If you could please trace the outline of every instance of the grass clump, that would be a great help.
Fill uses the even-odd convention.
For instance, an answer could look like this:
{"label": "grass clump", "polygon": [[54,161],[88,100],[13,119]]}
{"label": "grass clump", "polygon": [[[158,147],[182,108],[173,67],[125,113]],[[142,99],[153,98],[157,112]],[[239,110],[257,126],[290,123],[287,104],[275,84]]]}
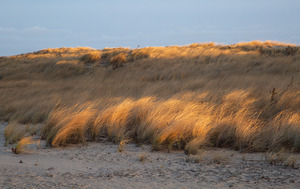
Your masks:
{"label": "grass clump", "polygon": [[201,143],[201,140],[197,139],[195,139],[191,140],[191,141],[186,144],[188,145],[186,145],[184,150],[186,155],[194,155],[198,154]]}
{"label": "grass clump", "polygon": [[138,60],[149,58],[149,55],[146,49],[135,49],[137,50],[133,50],[130,55],[129,58],[130,61],[132,62]]}
{"label": "grass clump", "polygon": [[148,160],[148,157],[146,152],[143,152],[139,154],[139,156],[138,160],[144,163],[144,162]]}
{"label": "grass clump", "polygon": [[13,144],[21,140],[26,134],[26,130],[25,126],[19,124],[15,122],[10,122],[6,127],[4,131],[4,135],[6,142],[5,144]]}
{"label": "grass clump", "polygon": [[36,125],[26,124],[27,125],[17,123],[16,121],[11,121],[6,127],[4,131],[4,135],[5,139],[6,140],[5,145],[11,144],[15,144],[16,143],[22,139],[26,137],[38,134],[39,131],[41,126],[40,125]]}
{"label": "grass clump", "polygon": [[130,140],[126,139],[122,139],[119,143],[118,150],[118,152],[123,152],[125,150],[125,146],[129,143]]}
{"label": "grass clump", "polygon": [[127,61],[127,54],[123,53],[121,53],[117,55],[112,57],[110,60],[111,65],[112,63],[113,70],[117,69],[118,68],[123,67],[124,65]]}
{"label": "grass clump", "polygon": [[204,158],[203,155],[199,154],[195,155],[192,155],[187,157],[186,160],[187,163],[199,163],[204,162]]}
{"label": "grass clump", "polygon": [[91,52],[89,53],[88,53],[80,57],[80,61],[84,62],[85,64],[89,64],[99,62],[101,61],[101,54],[98,52]]}
{"label": "grass clump", "polygon": [[25,147],[28,145],[35,143],[35,142],[32,137],[25,137],[21,139],[17,144],[15,148],[12,148],[12,152],[16,154],[19,154],[25,152]]}
{"label": "grass clump", "polygon": [[220,153],[216,153],[216,155],[215,153],[210,161],[210,163],[219,164],[224,164],[228,162],[229,161],[229,157],[224,155]]}
{"label": "grass clump", "polygon": [[283,165],[289,167],[295,168],[298,160],[297,156],[296,156],[293,154],[286,152],[286,150],[284,149],[279,150],[281,151],[275,152],[269,152],[264,155],[264,161],[272,165]]}
{"label": "grass clump", "polygon": [[285,162],[285,164],[284,165],[288,167],[296,168],[296,164],[298,160],[298,158],[294,155],[290,155]]}
{"label": "grass clump", "polygon": [[80,143],[85,142],[90,135],[88,134],[92,131],[90,127],[94,115],[91,106],[85,107],[87,106],[74,106],[74,109],[59,108],[55,111],[50,113],[50,118],[47,123],[42,129],[41,135],[42,139],[45,139],[48,144],[52,146],[63,146],[69,143]]}

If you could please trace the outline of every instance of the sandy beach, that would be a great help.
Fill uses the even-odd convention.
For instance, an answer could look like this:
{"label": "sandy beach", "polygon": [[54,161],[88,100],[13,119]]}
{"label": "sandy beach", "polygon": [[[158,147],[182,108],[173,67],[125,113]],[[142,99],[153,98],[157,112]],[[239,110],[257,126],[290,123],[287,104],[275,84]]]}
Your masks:
{"label": "sandy beach", "polygon": [[0,136],[1,145],[0,156],[0,187],[3,188],[300,188],[300,181],[299,160],[296,165],[299,168],[293,168],[277,165],[271,165],[262,160],[264,154],[244,154],[234,151],[222,149],[214,149],[203,151],[201,156],[186,156],[183,151],[159,152],[152,152],[150,146],[131,144],[126,145],[123,152],[118,152],[118,145],[105,141],[98,143],[90,143],[62,148],[50,148],[46,146],[44,141],[41,140],[39,150],[36,145],[27,146],[27,152],[22,154],[15,154],[11,152],[11,146],[4,146],[5,140],[3,134],[4,129],[7,123],[1,123]]}

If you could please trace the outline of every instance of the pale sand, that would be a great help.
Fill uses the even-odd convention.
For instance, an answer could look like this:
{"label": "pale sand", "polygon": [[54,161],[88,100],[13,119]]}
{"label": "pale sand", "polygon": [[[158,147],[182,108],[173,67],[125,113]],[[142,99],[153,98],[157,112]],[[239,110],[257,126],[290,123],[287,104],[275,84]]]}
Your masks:
{"label": "pale sand", "polygon": [[[3,131],[5,127],[6,123],[0,123],[0,188],[286,188],[300,188],[300,169],[291,168],[277,165],[271,165],[261,160],[262,154],[248,154],[244,155],[238,152],[227,150],[214,149],[203,152],[204,158],[198,163],[194,163],[193,158],[185,155],[182,151],[162,152],[150,152],[150,146],[145,145],[139,146],[132,144],[127,145],[122,153],[118,152],[118,145],[112,144],[108,142],[94,143],[88,143],[85,145],[78,145],[65,148],[47,148],[43,140],[38,150],[36,145],[29,146],[27,154],[14,154],[10,151],[11,146],[4,147],[4,140]],[[210,162],[214,158],[222,156],[220,164]],[[146,160],[143,162],[139,160],[141,154],[145,154]],[[19,163],[21,159],[24,163]],[[299,168],[299,160],[297,166]]]}

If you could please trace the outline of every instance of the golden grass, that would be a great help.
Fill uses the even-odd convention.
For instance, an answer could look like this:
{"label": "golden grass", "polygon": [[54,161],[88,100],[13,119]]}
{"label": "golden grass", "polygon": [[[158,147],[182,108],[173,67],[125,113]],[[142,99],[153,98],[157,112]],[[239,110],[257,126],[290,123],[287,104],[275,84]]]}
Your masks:
{"label": "golden grass", "polygon": [[35,142],[32,137],[25,137],[21,139],[17,144],[15,148],[12,148],[12,150],[15,154],[19,154],[25,152],[25,147],[28,145],[35,143]]}
{"label": "golden grass", "polygon": [[123,66],[127,61],[127,54],[125,53],[121,53],[115,56],[110,59],[110,63],[111,63],[113,67],[113,71],[114,70],[118,68],[123,67]]}
{"label": "golden grass", "polygon": [[[243,151],[256,151],[279,150],[284,147],[292,151],[300,151],[300,93],[299,89],[300,75],[300,58],[299,47],[284,43],[252,41],[253,42],[230,45],[204,44],[194,44],[186,46],[150,47],[140,49],[110,48],[99,50],[84,48],[71,48],[49,49],[27,54],[0,58],[0,117],[5,120],[16,120],[21,123],[45,123],[41,135],[51,146],[58,146],[98,139],[100,137],[107,137],[112,141],[118,143],[126,138],[136,142],[151,143],[154,149],[184,149],[189,154],[197,154],[198,148],[209,147],[228,147]],[[8,135],[15,133],[16,127]]]}
{"label": "golden grass", "polygon": [[50,117],[45,126],[43,127],[41,135],[42,139],[46,139],[47,143],[53,146],[58,146],[65,145],[68,143],[72,143],[85,142],[87,135],[93,131],[91,127],[93,119],[93,111],[90,106],[82,106],[76,105],[71,111],[67,108],[59,108],[54,111],[50,113]]}
{"label": "golden grass", "polygon": [[94,63],[98,61],[100,62],[101,60],[101,54],[98,52],[90,52],[86,54],[81,57],[80,60],[87,64]]}

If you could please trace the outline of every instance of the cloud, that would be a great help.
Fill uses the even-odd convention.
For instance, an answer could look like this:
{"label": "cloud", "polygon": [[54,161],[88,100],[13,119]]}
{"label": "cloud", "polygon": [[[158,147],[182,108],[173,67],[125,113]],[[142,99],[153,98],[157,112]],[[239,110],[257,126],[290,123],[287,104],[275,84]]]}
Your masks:
{"label": "cloud", "polygon": [[43,34],[51,32],[52,31],[47,28],[38,26],[32,26],[34,27],[27,28],[20,30],[22,33],[27,34]]}
{"label": "cloud", "polygon": [[21,29],[6,27],[0,27],[0,34],[3,35],[13,36],[14,35],[38,35],[51,34],[66,33],[70,33],[70,31],[69,30],[61,29],[50,29],[45,27],[37,26],[32,26],[34,27],[22,28]]}
{"label": "cloud", "polygon": [[8,33],[8,34],[16,31],[16,29],[12,28],[10,28],[0,27],[0,34],[3,34]]}

